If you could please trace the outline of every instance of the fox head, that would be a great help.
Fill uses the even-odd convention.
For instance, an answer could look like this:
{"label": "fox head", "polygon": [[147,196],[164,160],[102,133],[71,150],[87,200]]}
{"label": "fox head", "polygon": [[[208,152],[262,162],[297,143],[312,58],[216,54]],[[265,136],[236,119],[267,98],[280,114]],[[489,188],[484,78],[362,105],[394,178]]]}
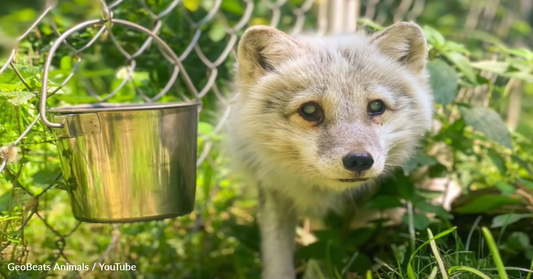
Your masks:
{"label": "fox head", "polygon": [[318,186],[342,190],[362,184],[400,165],[410,157],[420,138],[432,125],[432,96],[428,84],[428,76],[425,69],[427,48],[424,35],[419,26],[413,23],[400,22],[372,35],[355,34],[332,37],[292,37],[276,29],[263,26],[250,27],[244,34],[238,48],[237,82],[241,91],[236,125],[233,129],[245,143],[241,147],[248,150],[245,160],[256,169],[260,176],[276,168]]}

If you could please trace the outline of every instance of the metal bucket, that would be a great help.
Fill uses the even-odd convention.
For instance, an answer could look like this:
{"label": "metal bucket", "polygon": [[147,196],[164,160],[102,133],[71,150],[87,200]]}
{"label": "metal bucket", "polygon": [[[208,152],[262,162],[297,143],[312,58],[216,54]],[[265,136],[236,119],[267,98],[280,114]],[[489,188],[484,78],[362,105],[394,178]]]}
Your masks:
{"label": "metal bucket", "polygon": [[[197,139],[198,115],[200,103],[132,104],[114,104],[106,103],[47,109],[47,97],[55,92],[48,93],[47,82],[53,56],[60,45],[74,32],[90,26],[101,26],[98,34],[102,34],[104,28],[110,30],[113,25],[122,25],[144,33],[149,37],[142,47],[147,47],[151,42],[155,43],[168,61],[172,63],[174,70],[167,84],[151,101],[159,98],[170,89],[179,73],[185,80],[189,90],[199,99],[199,94],[193,86],[178,57],[167,44],[153,32],[137,24],[122,20],[112,18],[110,11],[106,9],[104,19],[83,22],[62,33],[51,47],[43,68],[40,109],[40,116],[43,123],[50,128],[57,137],[57,144],[63,175],[68,184],[74,216],[81,221],[102,223],[115,222],[129,222],[155,220],[186,215],[193,210],[196,185]],[[70,74],[62,84],[66,84],[74,74]],[[79,57],[77,51],[73,57]],[[51,123],[47,117],[53,118]]]}
{"label": "metal bucket", "polygon": [[56,108],[48,110],[55,122],[63,124],[62,128],[52,129],[57,138],[57,144],[63,175],[69,186],[69,190],[74,216],[81,221],[102,223],[144,221],[175,217],[187,214],[193,210],[196,185],[197,134],[198,118],[198,104],[169,103],[165,104],[129,104],[125,105],[105,104],[75,106],[66,108]]}

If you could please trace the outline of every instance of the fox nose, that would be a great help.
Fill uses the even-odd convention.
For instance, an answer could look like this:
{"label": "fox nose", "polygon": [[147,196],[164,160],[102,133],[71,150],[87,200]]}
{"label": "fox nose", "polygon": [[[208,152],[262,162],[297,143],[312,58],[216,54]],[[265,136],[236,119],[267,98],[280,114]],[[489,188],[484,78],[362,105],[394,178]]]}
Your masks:
{"label": "fox nose", "polygon": [[373,158],[372,158],[371,154],[367,153],[350,153],[343,157],[342,161],[344,166],[347,170],[354,171],[362,171],[367,170],[371,168],[374,162]]}

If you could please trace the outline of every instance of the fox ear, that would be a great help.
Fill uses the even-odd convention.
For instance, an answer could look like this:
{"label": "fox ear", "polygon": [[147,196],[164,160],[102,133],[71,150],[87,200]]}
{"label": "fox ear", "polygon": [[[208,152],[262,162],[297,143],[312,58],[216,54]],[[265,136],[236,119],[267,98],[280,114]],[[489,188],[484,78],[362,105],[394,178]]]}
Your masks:
{"label": "fox ear", "polygon": [[266,72],[275,71],[277,66],[287,60],[295,56],[299,47],[297,42],[290,36],[274,28],[265,26],[253,26],[246,30],[240,41],[238,48],[238,65],[241,78],[243,82],[247,83],[253,81]]}
{"label": "fox ear", "polygon": [[426,39],[422,29],[417,24],[409,22],[399,22],[375,34],[371,37],[372,43],[375,44],[382,53],[403,64],[411,71],[415,74],[421,74],[425,67],[427,48]]}

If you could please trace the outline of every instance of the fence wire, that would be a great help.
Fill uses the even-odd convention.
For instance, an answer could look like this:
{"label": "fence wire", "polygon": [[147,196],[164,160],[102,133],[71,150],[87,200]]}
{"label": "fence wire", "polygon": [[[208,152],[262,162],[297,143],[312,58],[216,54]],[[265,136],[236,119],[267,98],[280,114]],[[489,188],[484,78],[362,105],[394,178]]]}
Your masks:
{"label": "fence wire", "polygon": [[[218,69],[234,52],[239,32],[249,25],[256,3],[251,0],[242,1],[243,15],[233,26],[226,25],[223,29],[226,45],[217,57],[207,57],[203,50],[206,46],[200,43],[205,27],[215,20],[219,22],[228,22],[221,11],[222,0],[211,1],[211,10],[199,19],[195,18],[187,4],[179,0],[167,1],[166,8],[161,11],[153,11],[147,1],[139,1],[140,7],[148,17],[150,24],[145,27],[136,23],[120,19],[113,13],[128,1],[121,0],[110,3],[99,1],[102,12],[101,18],[89,19],[76,25],[60,27],[53,14],[56,5],[47,6],[31,27],[17,39],[22,42],[43,23],[49,24],[55,37],[55,49],[49,50],[47,54],[50,60],[58,48],[63,47],[69,53],[71,66],[70,71],[59,84],[52,85],[47,82],[52,69],[45,66],[43,73],[43,90],[52,100],[75,76],[83,85],[83,89],[94,99],[91,103],[108,101],[117,95],[126,87],[132,85],[137,95],[145,102],[157,102],[171,90],[175,90],[182,101],[200,100],[210,93],[225,107],[224,111],[212,135],[219,133],[229,112],[230,102],[219,89],[216,84]],[[169,52],[161,52],[159,59],[166,60],[171,68],[167,82],[157,94],[149,96],[135,81],[135,75],[138,57],[159,46],[154,41],[154,36],[159,36],[165,21],[177,9],[182,11],[193,34],[185,49],[179,53]],[[28,225],[38,219],[56,236],[54,257],[50,262],[52,266],[59,260],[73,265],[65,251],[67,238],[73,235],[79,227],[81,222],[65,233],[58,232],[46,219],[46,212],[39,211],[39,199],[57,185],[53,183],[38,193],[33,192],[28,186],[16,181],[21,170],[11,169],[8,164],[17,162],[24,153],[19,151],[19,145],[41,120],[41,113],[36,113],[26,129],[10,144],[3,143],[0,152],[0,172],[13,182],[13,189],[21,190],[31,198],[25,202],[24,213],[18,229],[15,234],[22,233]],[[80,67],[86,60],[84,55],[91,49],[106,40],[111,41],[112,45],[124,58],[125,65],[120,72],[120,83],[108,93],[103,94],[99,92],[89,78],[80,73]],[[278,26],[283,16],[287,15],[287,9],[295,20],[291,31],[295,34],[303,29],[307,14],[314,6],[314,0],[305,0],[298,6],[291,6],[286,1],[270,2],[263,2],[263,8],[269,9],[264,14],[270,14],[269,22],[270,26]],[[133,31],[150,35],[140,45],[135,51],[126,50],[114,32],[117,25],[133,27]],[[0,75],[6,75],[5,71],[12,70],[27,90],[36,96],[40,93],[27,81],[19,70],[17,55],[21,49],[13,49],[0,69]],[[181,62],[189,58],[192,54],[196,55],[205,67],[206,82],[201,86],[194,84]],[[22,251],[11,251],[12,241],[3,241],[0,248],[2,261],[24,262],[29,252],[23,246]],[[72,38],[78,30],[91,29],[92,37],[83,44],[72,44]],[[119,234],[118,225],[114,225],[112,239],[102,255],[96,262],[101,262],[117,241]],[[213,143],[209,141],[200,147],[201,153],[198,159],[198,167],[207,159]],[[182,78],[186,90],[179,88],[177,78]],[[9,257],[14,254],[19,254],[14,259]],[[78,277],[84,273],[76,271]]]}
{"label": "fence wire", "polygon": [[[223,112],[215,122],[212,134],[199,136],[212,137],[220,132],[231,108],[228,89],[217,81],[229,78],[221,75],[221,68],[236,60],[235,50],[238,39],[244,29],[252,24],[265,24],[282,29],[292,34],[308,31],[326,34],[332,25],[345,26],[350,31],[355,22],[353,18],[343,18],[341,23],[328,12],[334,4],[344,3],[347,7],[356,7],[362,16],[384,25],[387,21],[416,20],[424,13],[426,0],[379,1],[375,0],[357,1],[319,0],[239,1],[182,1],[178,0],[166,1],[163,9],[153,10],[154,1],[140,0],[136,11],[145,15],[136,23],[120,18],[131,11],[127,9],[132,1],[118,0],[113,2],[100,0],[89,2],[87,13],[92,16],[92,9],[100,10],[99,17],[85,18],[83,22],[76,24],[76,20],[58,20],[64,3],[48,3],[32,25],[16,39],[21,44],[0,60],[0,79],[9,77],[11,83],[21,83],[28,95],[22,96],[27,100],[40,96],[43,86],[52,106],[61,104],[62,100],[53,101],[60,93],[68,96],[74,79],[86,94],[86,102],[103,102],[123,99],[118,98],[128,88],[136,92],[136,101],[151,102],[161,102],[176,100],[188,101],[210,99],[221,106]],[[0,142],[0,174],[12,184],[12,191],[28,194],[20,219],[5,219],[1,229],[5,234],[8,227],[19,227],[9,233],[13,235],[23,235],[24,229],[34,222],[42,222],[55,236],[54,258],[49,261],[54,265],[58,260],[72,264],[66,251],[66,238],[74,236],[81,223],[77,222],[72,228],[55,229],[47,219],[47,213],[40,204],[40,199],[58,185],[60,175],[46,187],[37,190],[18,181],[25,163],[17,164],[27,155],[24,146],[33,143],[24,140],[38,126],[44,127],[40,121],[43,110],[28,107],[31,118],[24,123],[20,133],[10,142]],[[465,29],[483,29],[496,32],[504,38],[515,18],[524,17],[523,11],[531,11],[531,1],[514,1],[516,14],[510,13],[495,21],[496,7],[501,0],[469,1],[469,15],[464,24]],[[102,82],[84,74],[83,63],[92,64],[92,52],[117,53],[123,58],[123,63],[116,72],[113,80],[106,80],[107,86],[103,86]],[[28,63],[34,66],[43,66],[45,56],[57,54],[49,49],[52,43],[56,44],[63,57],[51,57],[55,68],[42,68],[37,78],[44,77],[41,87],[24,75],[22,67]],[[11,261],[24,262],[30,252],[23,246],[18,245],[20,251],[14,251],[12,240],[0,238],[0,261],[5,262]],[[165,64],[169,71],[165,82],[157,85],[162,89],[155,92],[153,84],[148,84],[147,78],[138,76],[139,70],[146,71],[149,60],[155,68],[159,64]],[[27,52],[24,42],[48,39],[48,47],[27,62],[19,55]],[[117,225],[113,225],[109,245],[96,262],[101,262],[115,245],[120,235]],[[197,165],[202,165],[208,158],[214,142],[207,140],[201,145]],[[167,42],[188,41],[181,48],[168,52],[161,48],[154,36]],[[227,13],[229,2],[238,4],[240,17]],[[142,43],[132,47],[127,36],[143,38]],[[212,55],[212,46],[223,44],[217,55]],[[169,21],[177,20],[183,21],[179,27],[167,25]],[[62,72],[54,73],[59,64],[66,64]],[[196,12],[201,6],[206,11],[203,15]],[[22,98],[21,96],[4,94],[10,98]],[[80,38],[80,31],[91,36]],[[213,31],[213,22],[221,25]],[[46,35],[38,30],[48,30]],[[107,88],[108,92],[102,93],[102,88]],[[120,27],[129,27],[127,32]],[[199,83],[197,76],[203,76]],[[79,271],[76,276],[84,276]]]}

